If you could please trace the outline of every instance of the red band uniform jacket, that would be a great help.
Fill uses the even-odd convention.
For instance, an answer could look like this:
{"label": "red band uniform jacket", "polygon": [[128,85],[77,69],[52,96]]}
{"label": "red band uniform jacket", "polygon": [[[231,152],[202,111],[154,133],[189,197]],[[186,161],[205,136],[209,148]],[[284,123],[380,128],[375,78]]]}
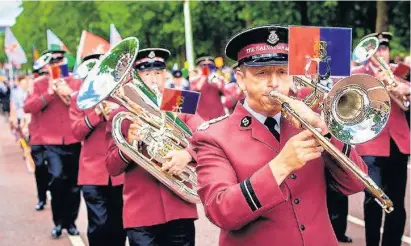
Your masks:
{"label": "red band uniform jacket", "polygon": [[[199,100],[197,112],[199,116],[205,120],[209,120],[221,116],[225,114],[224,107],[221,101],[221,97],[224,93],[224,86],[225,82],[221,81],[211,82],[205,81],[201,87],[200,91],[201,95]],[[198,86],[196,85],[202,81],[199,81],[207,78],[203,76],[199,76],[190,82],[192,87],[195,91]],[[215,80],[219,80],[219,78],[215,78]]]}
{"label": "red band uniform jacket", "polygon": [[[110,174],[115,176],[124,173],[123,200],[124,200],[123,213],[123,223],[125,228],[130,228],[163,224],[170,221],[180,219],[198,218],[196,205],[184,201],[150,174],[120,151],[113,140],[111,131],[112,127],[112,117],[119,112],[127,111],[123,106],[118,109],[111,113],[106,129],[106,138],[109,142],[109,147],[107,157],[107,169]],[[185,122],[190,129],[194,129],[202,121],[195,116],[185,116]],[[127,136],[130,121],[125,120],[122,125],[122,129],[123,136]]]}
{"label": "red band uniform jacket", "polygon": [[[197,154],[197,171],[200,197],[205,209],[206,216],[221,229],[219,241],[219,245],[229,246],[250,245],[284,245],[301,246],[305,245],[326,246],[337,246],[338,244],[327,212],[325,170],[329,171],[333,180],[332,185],[346,195],[361,191],[365,188],[352,174],[346,172],[333,163],[325,167],[325,157],[330,157],[323,153],[323,157],[309,162],[302,169],[292,172],[279,186],[275,179],[268,164],[280,151],[289,138],[301,131],[293,127],[282,117],[280,123],[280,143],[275,139],[268,129],[255,118],[239,103],[232,115],[214,124],[206,123],[199,127],[192,138],[192,147]],[[335,145],[366,173],[366,166],[353,148],[331,137],[331,143]]]}
{"label": "red band uniform jacket", "polygon": [[106,168],[106,156],[108,148],[108,142],[105,137],[106,123],[105,118],[101,115],[99,115],[95,112],[94,107],[83,111],[79,109],[76,102],[78,94],[72,97],[72,102],[70,106],[70,110],[71,128],[74,136],[78,141],[82,141],[82,147],[80,155],[78,181],[78,185],[108,185],[110,179],[113,186],[117,186],[123,184],[123,175],[115,176],[117,177],[110,176]]}
{"label": "red band uniform jacket", "polygon": [[[378,136],[374,139],[365,143],[357,145],[355,147],[359,155],[364,156],[383,156],[387,157],[390,156],[390,137],[396,143],[401,153],[409,155],[410,153],[410,129],[407,122],[405,113],[395,102],[391,100],[391,109],[389,119],[387,124]],[[367,65],[357,67],[352,70],[352,74],[366,74],[374,76],[374,72]],[[397,78],[400,82],[404,82],[404,80]],[[391,64],[392,69],[395,65]]]}
{"label": "red band uniform jacket", "polygon": [[[33,93],[29,95],[24,104],[24,112],[32,114],[32,116],[37,118],[35,129],[36,133],[34,138],[29,142],[34,145],[67,145],[77,143],[79,142],[74,136],[71,129],[71,122],[69,116],[69,106],[64,103],[56,93],[50,95],[47,91],[49,86],[49,76],[41,76],[35,81],[34,86]],[[73,78],[74,77],[67,77],[65,79],[69,87],[74,91],[79,89],[81,81]]]}

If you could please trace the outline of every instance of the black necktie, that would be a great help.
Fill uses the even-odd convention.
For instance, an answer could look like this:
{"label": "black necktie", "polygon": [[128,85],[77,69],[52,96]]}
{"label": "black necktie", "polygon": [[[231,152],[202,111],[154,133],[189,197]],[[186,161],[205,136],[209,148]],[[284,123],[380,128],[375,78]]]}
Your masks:
{"label": "black necktie", "polygon": [[264,125],[268,127],[269,130],[277,140],[279,143],[280,139],[280,134],[275,130],[275,126],[277,123],[277,122],[274,118],[270,117],[269,117],[265,120]]}

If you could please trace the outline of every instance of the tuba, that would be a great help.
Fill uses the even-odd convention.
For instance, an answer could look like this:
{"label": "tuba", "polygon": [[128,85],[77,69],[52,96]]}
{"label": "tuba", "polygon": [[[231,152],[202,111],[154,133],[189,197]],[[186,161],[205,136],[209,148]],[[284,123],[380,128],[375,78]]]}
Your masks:
{"label": "tuba", "polygon": [[[390,113],[390,97],[386,91],[383,83],[371,76],[367,75],[353,75],[338,81],[330,91],[325,90],[319,91],[327,94],[322,102],[322,112],[326,123],[332,135],[341,141],[347,144],[360,144],[373,139],[382,131],[388,121]],[[276,91],[272,91],[268,94],[272,100],[280,103],[286,119],[290,116],[299,122],[300,126],[310,131],[324,149],[346,170],[355,175],[358,179],[371,193],[375,198],[378,204],[388,213],[394,210],[392,202],[370,177],[359,168],[345,155],[333,145],[312,126],[306,120],[299,116],[289,104],[290,98]],[[312,88],[316,86],[305,79],[303,83]]]}
{"label": "tuba", "polygon": [[[139,42],[137,38],[130,37],[123,40],[115,46],[101,58],[88,74],[79,91],[77,102],[80,109],[88,109],[98,104],[109,96],[128,109],[129,112],[120,112],[113,117],[112,126],[112,132],[113,138],[119,149],[126,154],[137,164],[143,168],[185,201],[192,203],[200,202],[197,192],[197,177],[193,166],[188,165],[181,175],[175,176],[162,171],[160,166],[166,161],[164,157],[169,151],[186,148],[189,144],[188,138],[192,136],[191,131],[180,119],[169,112],[161,112],[159,106],[159,93],[150,89],[141,81],[133,70],[133,65],[139,49]],[[143,122],[139,134],[141,139],[139,143],[128,144],[121,131],[121,125],[124,120],[137,121]],[[147,148],[142,148],[143,143]]]}
{"label": "tuba", "polygon": [[[382,58],[375,55],[379,47],[379,42],[377,38],[373,37],[369,37],[364,39],[357,45],[353,51],[352,59],[355,63],[359,64],[364,63],[371,60],[374,64],[378,64],[378,69],[379,69],[388,75],[388,81],[386,81],[387,86],[395,87],[397,84],[396,79],[389,65]],[[394,102],[399,105],[401,109],[405,111],[409,110],[410,103],[405,96],[401,97],[390,92],[389,95]],[[378,72],[372,65],[371,67],[374,73]]]}

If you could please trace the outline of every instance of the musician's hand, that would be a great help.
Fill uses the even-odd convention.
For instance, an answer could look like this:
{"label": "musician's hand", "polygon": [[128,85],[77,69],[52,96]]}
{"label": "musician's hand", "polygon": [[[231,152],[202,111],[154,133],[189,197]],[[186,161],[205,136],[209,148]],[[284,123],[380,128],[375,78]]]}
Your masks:
{"label": "musician's hand", "polygon": [[398,82],[397,81],[396,86],[390,86],[389,89],[387,85],[387,90],[390,91],[396,95],[401,96],[406,96],[410,94],[410,86],[408,84],[400,82]]}
{"label": "musician's hand", "polygon": [[[289,104],[295,111],[298,115],[304,119],[311,125],[315,128],[320,129],[321,134],[324,135],[328,133],[329,131],[327,125],[324,121],[319,114],[315,113],[312,109],[303,102],[295,99],[291,99],[287,101]],[[293,117],[291,116],[285,115],[285,116],[295,127],[300,128],[301,128],[301,126],[300,122]]]}
{"label": "musician's hand", "polygon": [[168,171],[169,174],[175,175],[179,175],[183,172],[185,168],[192,159],[192,158],[188,151],[184,149],[179,150],[169,151],[165,157],[166,160],[167,158],[167,162],[163,163],[161,170],[164,171]]}
{"label": "musician's hand", "polygon": [[279,184],[283,181],[288,174],[303,167],[307,162],[316,159],[320,157],[322,152],[324,151],[323,147],[319,146],[317,140],[312,137],[313,135],[310,131],[305,130],[290,138],[286,143],[280,152],[269,164],[274,176]]}
{"label": "musician's hand", "polygon": [[61,95],[62,96],[70,96],[73,92],[73,90],[67,85],[60,85],[62,86],[58,86],[56,89],[57,94]]}
{"label": "musician's hand", "polygon": [[390,80],[390,78],[386,71],[381,70],[375,73],[375,78],[376,78],[382,82],[386,85],[388,85],[388,83]]}
{"label": "musician's hand", "polygon": [[141,139],[139,135],[140,134],[138,134],[142,124],[141,123],[140,121],[136,120],[130,125],[130,126],[128,130],[127,137],[127,142],[132,145],[136,142],[140,141]]}

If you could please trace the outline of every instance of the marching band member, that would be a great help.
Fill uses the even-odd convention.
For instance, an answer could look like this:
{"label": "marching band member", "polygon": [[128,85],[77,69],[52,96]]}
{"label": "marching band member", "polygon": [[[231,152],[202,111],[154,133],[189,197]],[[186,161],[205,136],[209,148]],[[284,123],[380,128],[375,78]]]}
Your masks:
{"label": "marching band member", "polygon": [[[243,31],[231,38],[226,47],[225,52],[228,57],[239,62],[239,69],[236,74],[239,85],[245,93],[245,100],[238,103],[232,115],[214,119],[201,125],[194,134],[192,141],[193,149],[196,154],[199,194],[207,216],[214,224],[221,228],[219,245],[325,245],[330,246],[338,244],[327,213],[326,198],[326,171],[332,176],[331,184],[345,194],[350,194],[364,190],[364,186],[354,176],[333,163],[328,165],[331,159],[312,137],[312,133],[307,130],[299,130],[285,120],[280,111],[281,106],[270,99],[267,94],[273,89],[288,96],[292,78],[288,74],[288,28],[280,26],[266,25]],[[322,134],[326,134],[328,130],[324,121],[307,106],[303,102],[289,98],[288,102],[300,116],[310,123],[313,127],[320,128]],[[330,142],[341,150],[362,170],[366,172],[366,166],[353,148],[331,137]]]}
{"label": "marching band member", "polygon": [[[50,189],[52,197],[51,205],[53,216],[53,221],[55,225],[51,233],[53,238],[61,237],[62,229],[66,228],[71,236],[80,234],[76,227],[75,223],[78,213],[80,201],[80,189],[77,185],[78,165],[81,144],[76,140],[71,131],[69,115],[67,102],[63,102],[62,98],[66,98],[70,96],[74,90],[79,89],[80,81],[76,80],[69,76],[64,79],[66,83],[55,88],[54,81],[47,76],[43,76],[38,79],[34,85],[33,93],[28,97],[24,105],[24,111],[33,115],[33,117],[37,117],[37,123],[35,131],[37,131],[38,138],[30,140],[33,145],[43,145],[46,150],[46,159],[48,164],[49,172],[51,176]],[[45,66],[51,70],[51,65],[61,65],[64,61],[64,51],[45,51],[52,54],[51,62]]]}
{"label": "marching band member", "polygon": [[[404,111],[400,108],[398,104],[391,100],[391,110],[389,119],[387,125],[375,139],[357,146],[356,150],[362,157],[368,166],[370,176],[384,191],[392,201],[395,207],[394,211],[386,215],[384,225],[384,231],[382,239],[382,245],[399,246],[403,235],[406,217],[406,213],[404,205],[404,200],[406,188],[407,174],[407,162],[410,152],[410,129],[406,120]],[[368,246],[380,245],[380,230],[382,222],[382,209],[368,192],[365,192],[364,209],[364,214],[366,234],[366,241]],[[390,53],[389,43],[392,38],[392,34],[387,32],[369,34],[363,38],[374,37],[378,38],[380,44],[378,50],[375,55],[382,57],[388,65]],[[376,64],[370,63],[353,69],[352,74],[368,74],[373,76],[383,82],[387,82],[386,73]],[[396,82],[397,86],[389,89],[398,95],[409,96],[410,90],[410,84],[398,78]],[[396,67],[392,63],[391,68]]]}
{"label": "marching band member", "polygon": [[[131,246],[142,245],[194,245],[195,237],[194,221],[197,217],[196,205],[185,202],[150,174],[136,164],[124,153],[119,150],[111,136],[111,118],[107,125],[106,138],[110,141],[107,159],[107,169],[111,175],[125,174],[123,197],[124,201],[123,216],[124,226],[127,230],[127,235]],[[168,50],[157,48],[147,48],[139,51],[134,66],[143,82],[150,88],[161,93],[165,85],[165,62],[171,54]],[[162,169],[172,174],[179,174],[193,158],[187,150],[170,151],[168,155],[170,160],[163,165]],[[122,126],[122,131],[129,144],[138,139],[137,132],[139,125],[126,122]],[[181,118],[192,130],[202,122],[200,117],[196,116],[185,116]],[[127,110],[123,107],[111,113],[111,115]]]}
{"label": "marching band member", "polygon": [[[35,166],[35,177],[37,190],[38,202],[35,207],[36,210],[39,211],[43,210],[47,202],[47,196],[48,184],[50,180],[49,176],[48,169],[46,162],[46,151],[45,147],[41,144],[35,144],[41,142],[41,135],[39,135],[38,127],[38,122],[39,114],[31,114],[30,121],[28,126],[29,132],[29,142],[31,149],[31,155],[33,159]],[[48,80],[48,73],[42,68],[35,70],[33,72],[35,78],[33,86],[39,81]],[[28,98],[30,98],[33,92],[34,87],[29,90]]]}
{"label": "marching band member", "polygon": [[[244,98],[244,94],[243,92],[236,82],[225,83],[225,88],[223,94],[222,101],[224,108],[228,109],[229,113],[231,114],[234,110],[237,103],[240,99]],[[238,67],[238,63],[237,63],[232,66],[233,71],[236,71]]]}
{"label": "marching band member", "polygon": [[[126,234],[123,228],[122,219],[122,191],[123,175],[115,177],[110,176],[106,169],[106,156],[108,144],[105,138],[106,120],[105,115],[109,115],[111,111],[118,107],[116,103],[108,102],[104,101],[101,108],[98,104],[96,107],[83,111],[78,108],[77,103],[77,95],[74,95],[70,107],[71,128],[75,138],[83,143],[80,155],[78,179],[78,185],[82,186],[83,196],[87,206],[88,222],[88,229],[87,238],[90,246],[98,246],[125,245]],[[98,59],[101,54],[93,54],[84,57],[82,62],[92,59]]]}
{"label": "marching band member", "polygon": [[220,78],[215,77],[211,78],[210,74],[204,74],[204,70],[208,67],[208,71],[212,70],[212,68],[215,68],[214,58],[206,56],[207,57],[201,57],[196,60],[197,77],[190,77],[190,84],[191,90],[201,92],[201,95],[197,111],[200,116],[205,120],[209,120],[213,118],[221,116],[225,114],[224,108],[221,99],[224,89],[225,82]]}

